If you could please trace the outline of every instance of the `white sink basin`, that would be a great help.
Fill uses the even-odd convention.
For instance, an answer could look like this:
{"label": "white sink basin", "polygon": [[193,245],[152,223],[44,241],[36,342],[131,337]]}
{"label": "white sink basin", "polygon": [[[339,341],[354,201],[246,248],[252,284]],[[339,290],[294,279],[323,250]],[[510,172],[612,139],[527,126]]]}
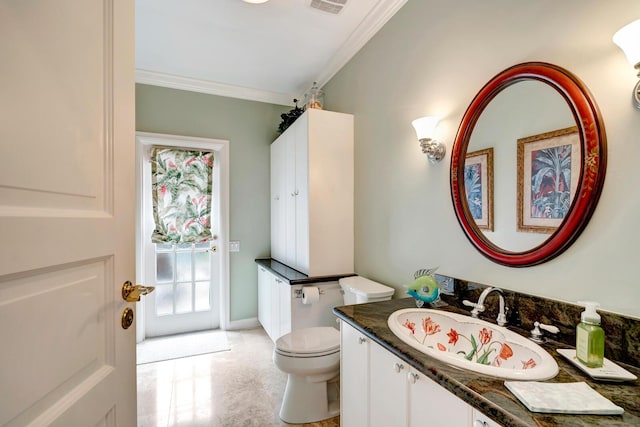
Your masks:
{"label": "white sink basin", "polygon": [[395,311],[388,319],[388,324],[392,332],[405,343],[425,354],[456,367],[503,379],[526,380],[544,380],[552,378],[558,374],[558,366],[553,357],[537,344],[505,328],[472,317],[439,310],[411,308]]}

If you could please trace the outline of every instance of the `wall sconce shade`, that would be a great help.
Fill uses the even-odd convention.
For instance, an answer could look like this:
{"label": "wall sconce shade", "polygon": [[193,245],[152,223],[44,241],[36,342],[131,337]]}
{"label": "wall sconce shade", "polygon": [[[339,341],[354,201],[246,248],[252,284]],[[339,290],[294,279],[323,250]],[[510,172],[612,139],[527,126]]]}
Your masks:
{"label": "wall sconce shade", "polygon": [[[635,69],[639,71],[638,76],[640,79],[640,19],[639,19],[628,24],[616,32],[613,37],[614,42],[625,54],[629,62]],[[633,97],[634,106],[640,110],[640,80],[634,88]]]}
{"label": "wall sconce shade", "polygon": [[412,121],[412,124],[414,128],[422,150],[427,156],[432,163],[442,160],[446,152],[446,147],[443,143],[433,139],[434,133],[439,120],[436,116],[425,116]]}

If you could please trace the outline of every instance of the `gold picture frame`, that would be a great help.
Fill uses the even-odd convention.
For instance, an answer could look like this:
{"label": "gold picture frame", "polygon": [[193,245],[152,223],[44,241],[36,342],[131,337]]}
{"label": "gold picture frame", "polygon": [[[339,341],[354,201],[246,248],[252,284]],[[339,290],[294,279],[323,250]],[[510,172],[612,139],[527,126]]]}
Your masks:
{"label": "gold picture frame", "polygon": [[465,191],[469,214],[473,219],[477,227],[482,230],[493,231],[494,227],[493,220],[493,179],[494,175],[493,164],[493,147],[472,152],[466,154],[465,160],[464,173]]}
{"label": "gold picture frame", "polygon": [[571,206],[580,176],[581,154],[580,148],[581,144],[578,128],[574,126],[518,139],[517,160],[517,203],[518,231],[550,234],[554,232],[563,221]]}

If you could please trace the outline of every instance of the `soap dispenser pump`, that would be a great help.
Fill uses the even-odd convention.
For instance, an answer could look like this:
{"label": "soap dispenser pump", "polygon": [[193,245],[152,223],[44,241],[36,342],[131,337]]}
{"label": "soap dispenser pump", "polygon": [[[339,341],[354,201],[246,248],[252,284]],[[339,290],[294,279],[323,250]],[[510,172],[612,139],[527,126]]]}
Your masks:
{"label": "soap dispenser pump", "polygon": [[578,303],[585,306],[585,310],[581,314],[581,322],[577,325],[576,332],[576,356],[581,363],[591,368],[598,368],[603,366],[604,354],[604,343],[605,337],[603,329],[600,325],[601,321],[601,316],[596,312],[599,303],[588,301]]}

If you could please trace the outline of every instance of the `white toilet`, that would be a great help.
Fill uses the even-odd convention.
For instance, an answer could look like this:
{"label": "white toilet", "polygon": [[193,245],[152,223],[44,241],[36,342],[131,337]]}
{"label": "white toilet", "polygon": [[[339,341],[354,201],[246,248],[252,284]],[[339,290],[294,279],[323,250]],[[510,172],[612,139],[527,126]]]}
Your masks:
{"label": "white toilet", "polygon": [[[340,333],[336,328],[328,326],[315,326],[297,329],[277,339],[273,357],[276,365],[280,370],[288,374],[288,378],[279,418],[288,423],[297,424],[314,422],[338,416],[340,411],[338,382],[340,365]],[[352,276],[338,280],[344,294],[343,303],[348,305],[387,300],[391,299],[395,289],[359,276]],[[322,300],[326,299],[330,305],[321,308],[329,313],[333,310],[332,298],[322,298],[315,304],[322,304]]]}

